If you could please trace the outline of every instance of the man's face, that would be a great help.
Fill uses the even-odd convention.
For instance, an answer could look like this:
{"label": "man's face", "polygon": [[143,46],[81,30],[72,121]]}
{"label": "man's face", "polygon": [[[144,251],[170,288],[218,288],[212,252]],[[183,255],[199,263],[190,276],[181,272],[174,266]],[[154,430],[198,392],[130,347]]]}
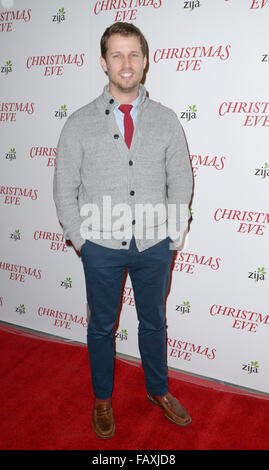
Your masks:
{"label": "man's face", "polygon": [[113,34],[108,40],[108,46],[105,60],[102,56],[100,62],[103,69],[107,73],[109,80],[111,94],[117,99],[118,94],[132,94],[138,91],[139,85],[143,76],[143,72],[146,66],[147,60],[143,55],[140,43],[139,38],[135,36],[123,36],[119,34]]}

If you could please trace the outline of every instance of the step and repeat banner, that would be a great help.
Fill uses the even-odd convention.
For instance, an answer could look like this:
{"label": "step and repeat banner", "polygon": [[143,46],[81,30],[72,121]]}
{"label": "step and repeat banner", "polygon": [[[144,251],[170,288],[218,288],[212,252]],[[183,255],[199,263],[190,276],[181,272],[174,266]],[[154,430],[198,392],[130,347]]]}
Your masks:
{"label": "step and repeat banner", "polygon": [[[0,193],[1,243],[0,270],[0,321],[6,322],[86,343],[87,307],[85,281],[81,259],[73,247],[64,240],[61,226],[57,218],[52,192],[52,186],[58,139],[66,119],[76,110],[101,94],[107,79],[99,64],[100,51],[99,42],[106,27],[116,21],[132,22],[142,30],[149,43],[149,67],[145,84],[151,98],[175,110],[184,129],[188,142],[194,177],[194,195],[191,203],[192,221],[185,245],[175,256],[166,310],[167,322],[167,354],[169,367],[264,392],[269,393],[269,311],[268,307],[269,161],[268,147],[269,113],[268,89],[269,77],[269,0],[207,0],[195,1],[173,0],[47,0],[1,0],[0,17],[0,168],[1,174]],[[136,309],[131,282],[127,274],[116,336],[116,351],[139,358]]]}

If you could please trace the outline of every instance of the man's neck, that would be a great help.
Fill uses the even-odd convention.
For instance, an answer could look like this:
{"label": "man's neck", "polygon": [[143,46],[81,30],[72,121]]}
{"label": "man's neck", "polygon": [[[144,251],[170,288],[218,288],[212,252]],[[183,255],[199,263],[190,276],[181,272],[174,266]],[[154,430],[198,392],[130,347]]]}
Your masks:
{"label": "man's neck", "polygon": [[135,91],[127,92],[122,92],[122,94],[119,90],[115,90],[113,87],[109,87],[109,91],[112,96],[121,104],[129,104],[133,102],[139,95],[139,87],[134,90]]}

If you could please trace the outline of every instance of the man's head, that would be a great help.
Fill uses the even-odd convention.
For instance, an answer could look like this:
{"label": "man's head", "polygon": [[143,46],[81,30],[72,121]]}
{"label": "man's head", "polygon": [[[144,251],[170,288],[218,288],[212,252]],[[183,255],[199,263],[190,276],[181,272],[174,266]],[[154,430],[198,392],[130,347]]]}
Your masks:
{"label": "man's head", "polygon": [[111,94],[121,102],[127,102],[135,98],[138,93],[139,85],[142,79],[147,62],[147,43],[143,35],[138,28],[131,23],[115,23],[106,29],[101,39],[101,53],[100,62],[104,72],[108,75]]}
{"label": "man's head", "polygon": [[126,37],[129,36],[136,36],[139,40],[143,57],[147,56],[148,47],[147,42],[145,38],[140,29],[131,23],[123,22],[117,22],[106,28],[105,32],[104,32],[100,42],[101,51],[101,55],[106,61],[106,55],[108,47],[108,41],[110,37],[114,34],[119,34]]}

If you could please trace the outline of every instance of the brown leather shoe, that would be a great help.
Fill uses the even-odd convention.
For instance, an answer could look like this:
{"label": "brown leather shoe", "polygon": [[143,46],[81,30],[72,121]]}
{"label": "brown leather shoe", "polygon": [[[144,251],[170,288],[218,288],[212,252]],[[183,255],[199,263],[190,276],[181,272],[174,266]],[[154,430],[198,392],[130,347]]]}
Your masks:
{"label": "brown leather shoe", "polygon": [[150,402],[162,408],[166,417],[173,422],[178,425],[182,426],[186,426],[191,423],[191,418],[188,414],[184,407],[180,404],[176,398],[175,398],[168,392],[165,396],[163,396],[159,402],[155,396],[148,393],[147,397]]}
{"label": "brown leather shoe", "polygon": [[115,424],[111,402],[105,402],[95,406],[94,403],[92,422],[93,428],[98,437],[103,438],[109,438],[113,436],[115,431]]}

